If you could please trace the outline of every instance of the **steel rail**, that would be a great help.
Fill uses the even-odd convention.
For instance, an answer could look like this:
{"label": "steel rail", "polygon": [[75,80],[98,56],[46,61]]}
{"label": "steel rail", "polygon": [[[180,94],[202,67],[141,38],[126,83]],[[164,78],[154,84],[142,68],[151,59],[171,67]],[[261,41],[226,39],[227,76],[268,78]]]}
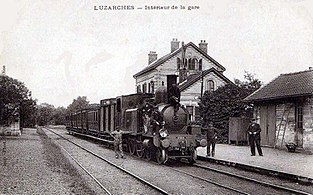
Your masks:
{"label": "steel rail", "polygon": [[229,186],[222,184],[218,182],[212,181],[214,180],[204,178],[199,176],[194,175],[190,173],[180,170],[177,169],[172,167],[168,167],[171,169],[176,171],[190,176],[201,180],[207,182],[218,186],[232,191],[236,192],[241,194],[250,195],[250,194],[239,190]]}
{"label": "steel rail", "polygon": [[118,169],[135,178],[141,182],[149,186],[158,191],[162,194],[168,194],[168,192],[153,184],[148,181],[147,181],[131,172],[127,170],[122,167],[115,164],[99,155],[91,151],[76,143],[55,132],[50,129],[46,127],[44,127],[48,130],[64,139],[73,144],[89,153],[102,160],[113,166]]}
{"label": "steel rail", "polygon": [[311,194],[303,191],[297,190],[283,186],[275,184],[272,184],[267,182],[261,181],[251,178],[244,176],[229,172],[220,170],[213,168],[197,164],[194,164],[193,166],[207,170],[213,171],[219,173],[230,176],[234,177],[248,181],[256,183],[267,187],[271,187],[275,189],[284,190],[288,192],[298,194],[305,195],[309,195]]}
{"label": "steel rail", "polygon": [[82,164],[78,162],[79,161],[75,159],[63,146],[59,145],[60,148],[65,151],[70,158],[80,167],[94,180],[95,180],[95,181],[107,194],[112,195],[112,194],[106,187],[102,185],[100,181],[89,172]]}

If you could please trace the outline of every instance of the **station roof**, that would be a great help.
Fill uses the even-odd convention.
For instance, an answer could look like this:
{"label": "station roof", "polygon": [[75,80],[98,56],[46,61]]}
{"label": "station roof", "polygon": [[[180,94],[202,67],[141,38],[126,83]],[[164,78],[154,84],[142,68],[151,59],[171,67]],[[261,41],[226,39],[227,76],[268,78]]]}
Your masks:
{"label": "station roof", "polygon": [[182,48],[190,46],[197,50],[197,51],[203,55],[217,66],[222,70],[224,71],[226,70],[225,67],[224,67],[216,61],[206,53],[204,52],[198,47],[194,44],[194,43],[190,42],[189,43],[183,46],[182,46],[178,49],[162,57],[153,62],[146,67],[145,68],[134,75],[132,76],[135,78],[139,76],[156,68],[161,65],[166,61],[177,54],[184,49]]}
{"label": "station roof", "polygon": [[305,71],[297,72],[294,73],[282,74],[277,77],[270,82],[253,93],[244,99],[244,101],[248,101],[253,102],[279,99],[297,97],[309,96],[313,95],[313,70],[309,70]]}

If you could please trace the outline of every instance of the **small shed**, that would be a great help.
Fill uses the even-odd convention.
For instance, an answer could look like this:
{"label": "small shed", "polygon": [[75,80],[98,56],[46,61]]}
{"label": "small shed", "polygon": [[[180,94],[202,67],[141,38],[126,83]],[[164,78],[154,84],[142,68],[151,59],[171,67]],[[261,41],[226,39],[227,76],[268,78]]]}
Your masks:
{"label": "small shed", "polygon": [[273,147],[285,148],[287,144],[291,143],[295,144],[298,148],[302,148],[307,151],[313,152],[313,70],[304,71],[280,75],[267,84],[244,99],[246,101],[254,103],[254,116],[261,127],[261,145],[265,145]]}
{"label": "small shed", "polygon": [[229,144],[242,145],[247,145],[248,142],[247,137],[247,129],[249,125],[249,119],[245,117],[230,117],[229,122],[229,133],[228,142]]}

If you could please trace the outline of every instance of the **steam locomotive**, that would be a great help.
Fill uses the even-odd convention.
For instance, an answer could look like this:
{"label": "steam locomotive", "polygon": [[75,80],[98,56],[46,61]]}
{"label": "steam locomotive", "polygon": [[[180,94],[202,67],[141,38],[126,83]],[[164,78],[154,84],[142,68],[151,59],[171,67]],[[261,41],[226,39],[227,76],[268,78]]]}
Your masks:
{"label": "steam locomotive", "polygon": [[82,110],[66,117],[66,128],[70,134],[79,134],[108,142],[113,144],[114,139],[111,133],[117,129],[122,132],[123,146],[130,154],[151,160],[155,160],[160,164],[166,163],[169,158],[179,159],[184,158],[188,160],[191,164],[195,162],[197,155],[196,148],[200,146],[205,147],[207,143],[204,134],[199,127],[189,125],[189,114],[185,107],[179,104],[175,105],[168,103],[167,94],[167,90],[160,88],[154,94],[146,93],[141,93],[119,96],[115,98],[104,99],[100,101],[100,106],[93,108]]}

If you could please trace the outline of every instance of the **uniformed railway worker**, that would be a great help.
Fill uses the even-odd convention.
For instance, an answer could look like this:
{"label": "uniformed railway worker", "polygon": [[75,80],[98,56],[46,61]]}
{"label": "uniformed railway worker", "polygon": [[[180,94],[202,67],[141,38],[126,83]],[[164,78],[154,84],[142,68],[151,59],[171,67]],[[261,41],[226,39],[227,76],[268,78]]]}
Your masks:
{"label": "uniformed railway worker", "polygon": [[247,130],[248,135],[249,139],[250,148],[251,152],[251,156],[255,156],[255,145],[256,145],[258,152],[260,156],[263,156],[262,150],[260,145],[261,139],[260,133],[261,131],[260,125],[257,123],[255,118],[254,118],[250,120],[252,121],[251,122]]}
{"label": "uniformed railway worker", "polygon": [[113,130],[112,134],[114,138],[114,143],[115,157],[118,158],[119,158],[120,155],[121,158],[125,158],[124,155],[122,145],[122,134],[120,130],[118,129],[114,131]]}
{"label": "uniformed railway worker", "polygon": [[[212,122],[211,121],[208,125],[207,130],[207,156],[208,158],[211,154],[212,156],[213,158],[215,154],[215,146],[217,139],[218,130],[214,127]],[[210,147],[212,146],[212,150],[209,149],[211,149]]]}
{"label": "uniformed railway worker", "polygon": [[163,118],[160,112],[159,111],[157,106],[155,106],[153,111],[151,115],[151,119],[152,131],[153,136],[156,133],[163,127],[164,123]]}
{"label": "uniformed railway worker", "polygon": [[174,83],[169,89],[168,94],[168,99],[169,97],[168,101],[170,105],[174,106],[176,112],[179,109],[180,103],[179,104],[180,100],[180,90],[177,85],[177,84]]}

